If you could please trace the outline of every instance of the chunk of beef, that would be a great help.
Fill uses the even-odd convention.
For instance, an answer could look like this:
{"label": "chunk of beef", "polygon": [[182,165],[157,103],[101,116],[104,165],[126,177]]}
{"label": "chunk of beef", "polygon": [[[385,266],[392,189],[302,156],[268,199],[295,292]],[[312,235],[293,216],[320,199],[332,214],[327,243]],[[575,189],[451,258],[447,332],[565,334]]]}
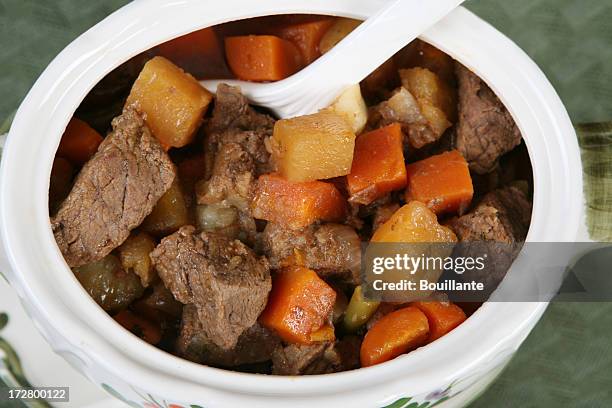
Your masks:
{"label": "chunk of beef", "polygon": [[196,306],[204,335],[220,348],[227,350],[235,347],[241,334],[254,324],[266,305],[268,294],[271,289],[271,281],[268,261],[264,258],[259,258],[246,246],[242,243],[217,234],[204,232],[197,234],[193,226],[185,226],[163,240],[150,255],[161,279],[177,300],[184,304],[192,304]]}
{"label": "chunk of beef", "polygon": [[224,84],[219,84],[216,91],[215,104],[213,109],[212,116],[208,124],[207,129],[208,133],[213,133],[222,132],[231,129],[247,130],[272,129],[274,125],[274,119],[267,115],[259,113],[250,106],[247,99],[242,94],[239,87],[235,87]]}
{"label": "chunk of beef", "polygon": [[346,225],[330,224],[314,225],[300,231],[287,229],[280,225],[272,223],[268,223],[261,236],[263,251],[268,258],[273,269],[277,269],[283,266],[283,262],[297,250],[303,255],[305,266],[316,271],[322,278],[335,278],[357,284],[360,279],[359,275],[361,264],[361,242],[355,230]]}
{"label": "chunk of beef", "polygon": [[531,203],[519,188],[511,186],[489,192],[481,201],[472,212],[450,221],[449,226],[453,229],[460,241],[454,250],[454,256],[475,258],[486,256],[485,268],[481,270],[475,269],[468,270],[460,277],[465,281],[476,281],[484,284],[484,290],[480,292],[466,292],[461,294],[462,299],[469,301],[484,301],[489,294],[495,289],[504,277],[522,247],[528,231],[531,215]]}
{"label": "chunk of beef", "polygon": [[67,263],[72,267],[79,266],[99,260],[108,254],[128,237],[131,230],[138,226],[151,211],[158,200],[170,187],[175,177],[176,171],[172,162],[157,140],[152,135],[139,114],[132,110],[128,110],[112,121],[113,131],[103,140],[96,153],[85,165],[78,176],[70,193],[51,222],[56,241]]}
{"label": "chunk of beef", "polygon": [[249,212],[251,199],[253,194],[253,183],[255,180],[255,167],[253,158],[240,144],[231,142],[221,145],[217,151],[212,171],[212,176],[206,182],[200,183],[196,186],[197,204],[216,204],[224,201],[242,211]]}
{"label": "chunk of beef", "polygon": [[459,115],[456,139],[457,146],[470,165],[470,169],[479,174],[488,173],[496,167],[499,156],[511,150],[521,142],[521,134],[511,115],[491,89],[477,76],[461,64],[457,63],[456,70],[459,86],[459,102],[458,107]]}
{"label": "chunk of beef", "polygon": [[244,331],[240,336],[235,346],[230,349],[224,349],[219,347],[207,337],[202,323],[198,316],[197,309],[194,305],[186,305],[183,309],[183,314],[180,333],[176,345],[176,350],[179,355],[187,359],[198,363],[221,367],[233,367],[241,365],[259,363],[271,360],[272,354],[280,345],[280,340],[275,334],[257,323]]}
{"label": "chunk of beef", "polygon": [[212,116],[206,127],[205,152],[208,170],[206,179],[210,178],[214,173],[213,169],[216,155],[221,145],[228,143],[238,143],[244,152],[252,157],[257,175],[270,171],[270,155],[265,146],[265,139],[272,135],[275,121],[268,115],[257,112],[248,104],[248,100],[241,94],[239,87],[232,87],[225,84],[220,84],[217,89]]}
{"label": "chunk of beef", "polygon": [[451,221],[450,225],[461,241],[491,241],[507,243],[521,242],[525,240],[528,231],[531,215],[531,204],[524,192],[515,186],[511,186],[492,191],[485,196],[472,212]]}
{"label": "chunk of beef", "polygon": [[414,96],[405,87],[400,87],[395,90],[390,98],[369,109],[368,127],[373,129],[391,124],[397,122],[402,125],[402,130],[406,138],[403,144],[416,148],[420,148],[434,142],[440,138],[436,134],[423,114]]}
{"label": "chunk of beef", "polygon": [[252,242],[256,233],[250,209],[254,186],[254,182],[259,175],[271,171],[270,155],[265,146],[265,140],[272,135],[274,121],[270,116],[256,112],[237,88],[222,84],[218,87],[213,115],[206,127],[205,148],[206,173],[204,179],[197,184],[196,189],[197,202],[201,205],[219,205],[236,208],[240,211],[247,242]]}
{"label": "chunk of beef", "polygon": [[350,336],[334,343],[327,342],[310,345],[291,344],[285,347],[277,349],[272,356],[272,373],[278,375],[310,375],[331,373],[355,369],[359,367],[359,361],[360,339],[356,337]]}

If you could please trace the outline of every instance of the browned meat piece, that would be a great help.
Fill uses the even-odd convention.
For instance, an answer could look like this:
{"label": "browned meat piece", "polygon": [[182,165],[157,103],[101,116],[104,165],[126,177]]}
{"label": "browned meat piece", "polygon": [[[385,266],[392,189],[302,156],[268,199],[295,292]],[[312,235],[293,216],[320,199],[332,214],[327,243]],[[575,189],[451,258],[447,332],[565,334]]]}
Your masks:
{"label": "browned meat piece", "polygon": [[237,208],[240,212],[241,226],[244,230],[247,242],[253,241],[256,233],[250,209],[253,192],[254,182],[259,175],[272,171],[270,156],[265,146],[265,139],[272,135],[274,121],[270,116],[256,112],[237,88],[224,85],[219,85],[217,92],[213,114],[206,128],[205,151],[206,175],[196,186],[197,203],[201,205],[219,205]]}
{"label": "browned meat piece", "polygon": [[485,196],[472,212],[450,221],[449,226],[453,229],[460,241],[454,251],[454,255],[460,257],[479,257],[486,256],[485,268],[481,270],[475,269],[467,271],[460,277],[464,280],[484,283],[484,291],[472,293],[468,292],[461,293],[462,299],[470,301],[484,301],[488,295],[494,290],[504,277],[522,247],[528,231],[531,215],[531,203],[519,188],[511,186],[492,191]]}
{"label": "browned meat piece", "polygon": [[293,255],[295,250],[300,251],[304,257],[306,267],[317,271],[322,278],[333,277],[356,284],[361,280],[359,276],[361,264],[361,242],[356,232],[350,227],[345,225],[333,224],[314,225],[300,231],[291,230],[274,223],[268,223],[261,236],[263,251],[268,258],[273,269],[281,268],[284,260]]}
{"label": "browned meat piece", "polygon": [[210,133],[215,133],[224,131],[230,129],[250,130],[265,129],[272,129],[274,125],[274,119],[267,115],[258,113],[248,104],[248,100],[241,94],[240,88],[230,86],[226,84],[220,84],[217,88],[214,107],[211,118],[206,129]]}
{"label": "browned meat piece", "polygon": [[257,323],[249,328],[240,335],[236,345],[232,349],[226,350],[219,347],[208,338],[204,331],[204,326],[198,316],[196,307],[192,305],[186,305],[183,309],[183,315],[179,337],[176,346],[176,350],[179,355],[187,359],[198,363],[222,367],[233,367],[241,365],[258,363],[271,360],[272,354],[276,348],[280,347],[280,340],[276,335]]}
{"label": "browned meat piece", "polygon": [[56,241],[67,263],[72,267],[79,266],[102,259],[127,238],[131,230],[139,225],[152,210],[157,201],[170,187],[175,177],[176,170],[170,159],[157,140],[151,134],[140,115],[130,109],[112,121],[113,131],[104,139],[96,153],[85,165],[78,176],[70,193],[51,222]]}
{"label": "browned meat piece", "polygon": [[185,226],[175,233],[163,239],[150,256],[163,282],[177,300],[184,304],[192,304],[196,306],[204,335],[220,348],[227,350],[234,348],[241,334],[254,324],[266,305],[268,294],[271,289],[271,281],[268,263],[265,258],[259,258],[246,246],[242,243],[217,234],[204,232],[197,234],[193,226]]}
{"label": "browned meat piece", "polygon": [[278,348],[274,353],[272,357],[272,373],[278,375],[310,375],[331,373],[359,368],[359,358],[360,340],[356,337],[349,336],[335,343],[321,343],[310,345],[291,344],[283,348]]}
{"label": "browned meat piece", "polygon": [[479,174],[488,173],[496,167],[499,156],[511,150],[521,142],[521,133],[510,114],[495,94],[483,81],[461,64],[457,63],[456,70],[459,86],[459,115],[456,139],[457,147],[469,163],[471,170]]}
{"label": "browned meat piece", "polygon": [[461,241],[493,241],[507,243],[521,242],[525,240],[528,231],[531,215],[531,204],[523,192],[519,188],[512,186],[496,190],[486,195],[472,212],[451,221],[450,225]]}
{"label": "browned meat piece", "polygon": [[238,143],[245,152],[252,157],[257,175],[270,171],[269,154],[265,146],[265,139],[272,135],[275,120],[271,117],[255,111],[248,103],[247,99],[241,94],[239,88],[221,84],[217,89],[212,116],[206,127],[205,152],[208,170],[207,179],[214,174],[213,167],[220,146],[227,143]]}
{"label": "browned meat piece", "polygon": [[208,181],[197,185],[196,190],[198,204],[215,204],[226,200],[227,203],[232,205],[243,211],[250,211],[249,207],[252,197],[253,182],[255,181],[255,165],[252,156],[237,143],[227,143],[220,146],[216,155],[212,171],[212,175]]}

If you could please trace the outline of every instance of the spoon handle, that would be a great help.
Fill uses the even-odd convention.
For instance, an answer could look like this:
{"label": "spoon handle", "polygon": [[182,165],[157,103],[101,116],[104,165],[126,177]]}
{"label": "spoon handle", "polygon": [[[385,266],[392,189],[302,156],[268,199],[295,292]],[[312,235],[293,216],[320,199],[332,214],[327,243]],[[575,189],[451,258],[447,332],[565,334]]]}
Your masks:
{"label": "spoon handle", "polygon": [[444,17],[461,4],[465,0],[394,0],[359,26],[337,45],[306,69],[294,75],[293,79],[296,83],[302,81],[315,81],[316,88],[327,88],[339,84],[347,85],[358,83],[394,54]]}

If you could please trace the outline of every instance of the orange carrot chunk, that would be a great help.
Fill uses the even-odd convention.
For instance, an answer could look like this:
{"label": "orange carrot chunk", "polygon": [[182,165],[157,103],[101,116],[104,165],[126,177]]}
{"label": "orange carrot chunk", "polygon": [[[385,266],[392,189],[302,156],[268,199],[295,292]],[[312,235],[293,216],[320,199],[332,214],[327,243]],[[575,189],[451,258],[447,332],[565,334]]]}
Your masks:
{"label": "orange carrot chunk", "polygon": [[333,339],[333,332],[328,326],[328,321],[336,299],[336,292],[312,270],[299,266],[292,266],[282,269],[274,278],[267,305],[260,317],[260,322],[266,327],[274,331],[285,341],[295,343],[309,344],[317,341]]}
{"label": "orange carrot chunk", "polygon": [[297,47],[289,41],[270,35],[262,35],[256,36],[251,35],[247,36],[226,37],[225,42],[226,57],[231,70],[238,79],[252,81],[275,81],[284,79],[299,70],[303,65],[301,54]]}
{"label": "orange carrot chunk", "polygon": [[97,150],[99,145],[103,140],[102,136],[85,122],[75,117],[73,117],[68,124],[58,147],[57,155],[69,160],[73,165],[80,166],[87,162],[94,154]]}
{"label": "orange carrot chunk", "polygon": [[275,30],[275,34],[279,37],[292,42],[300,51],[305,64],[309,64],[319,57],[321,53],[319,49],[319,44],[323,36],[333,23],[333,18],[329,17],[322,17],[318,20],[297,22],[292,24],[282,25]]}
{"label": "orange carrot chunk", "polygon": [[425,344],[427,340],[429,332],[429,327],[427,318],[425,314],[417,308],[409,306],[390,313],[379,319],[370,329],[366,334],[362,343],[360,351],[361,366],[366,367],[385,362]]}
{"label": "orange carrot chunk", "polygon": [[340,221],[345,215],[346,203],[340,192],[333,184],[320,181],[298,182],[292,182],[288,181],[277,174],[267,174],[259,177],[253,203],[253,217],[281,224],[293,229],[301,229],[319,220],[326,221]]}
{"label": "orange carrot chunk", "polygon": [[388,126],[360,135],[356,140],[355,148],[351,172],[347,177],[348,189],[351,196],[350,201],[366,205],[392,191],[404,188],[407,182],[406,167],[404,162],[401,127],[397,122]]}
{"label": "orange carrot chunk", "polygon": [[229,69],[226,65],[220,40],[214,28],[208,27],[179,37],[161,44],[157,48],[157,53],[162,56],[168,59],[198,79],[207,78],[227,78],[231,76]]}
{"label": "orange carrot chunk", "polygon": [[407,166],[408,180],[408,187],[406,191],[406,201],[416,200],[425,204],[437,214],[456,212],[462,215],[469,206],[474,192],[467,162],[459,151],[453,150],[414,163]]}
{"label": "orange carrot chunk", "polygon": [[153,345],[158,344],[161,340],[161,330],[159,326],[135,314],[128,310],[124,310],[116,314],[113,318],[122,326],[145,341]]}
{"label": "orange carrot chunk", "polygon": [[421,301],[415,302],[412,305],[422,311],[427,317],[430,329],[428,341],[429,342],[433,341],[443,336],[458,326],[466,320],[466,315],[460,307],[450,302],[430,301]]}

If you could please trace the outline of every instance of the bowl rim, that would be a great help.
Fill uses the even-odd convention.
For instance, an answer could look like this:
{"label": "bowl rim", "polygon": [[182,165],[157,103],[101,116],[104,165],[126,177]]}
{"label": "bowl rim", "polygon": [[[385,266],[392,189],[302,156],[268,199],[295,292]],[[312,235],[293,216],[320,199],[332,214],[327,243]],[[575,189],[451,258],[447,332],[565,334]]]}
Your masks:
{"label": "bowl rim", "polygon": [[[68,268],[55,243],[48,219],[47,198],[52,160],[65,125],[86,93],[110,70],[138,53],[164,41],[212,24],[259,15],[294,13],[318,13],[363,18],[375,11],[382,1],[329,2],[325,1],[270,0],[264,4],[247,0],[229,0],[211,12],[209,4],[196,0],[173,2],[149,0],[130,3],[83,34],[60,53],[41,75],[18,110],[6,143],[0,173],[0,224],[3,246],[12,270],[9,279],[30,313],[57,350],[75,353],[90,369],[97,366],[144,389],[158,389],[159,394],[202,397],[201,386],[208,386],[211,397],[238,392],[253,395],[302,396],[313,393],[333,394],[377,387],[393,395],[409,389],[415,393],[429,391],[433,384],[447,384],[492,359],[503,349],[515,350],[546,308],[546,302],[486,303],[462,325],[436,342],[381,365],[322,376],[287,377],[246,374],[199,365],[173,356],[143,342],[123,329],[93,302]],[[582,209],[582,186],[580,156],[574,131],[566,111],[546,77],[524,52],[498,31],[464,8],[459,8],[421,37],[459,60],[483,78],[500,97],[520,126],[529,150],[534,172],[534,205],[528,241],[571,241],[575,238]],[[446,357],[453,351],[462,351],[449,361]],[[55,137],[43,137],[46,131]]]}

